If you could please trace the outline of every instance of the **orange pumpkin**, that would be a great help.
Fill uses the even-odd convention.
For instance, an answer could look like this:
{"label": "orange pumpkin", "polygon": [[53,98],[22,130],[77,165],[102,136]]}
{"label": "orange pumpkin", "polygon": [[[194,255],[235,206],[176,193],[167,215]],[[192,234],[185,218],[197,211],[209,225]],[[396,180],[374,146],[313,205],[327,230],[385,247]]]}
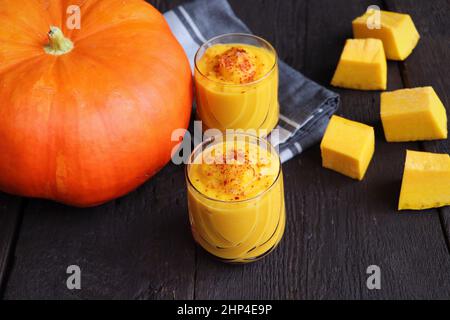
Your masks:
{"label": "orange pumpkin", "polygon": [[[192,79],[188,61],[181,47],[172,34],[162,15],[152,6],[141,0],[0,0],[0,190],[18,195],[51,199],[75,206],[93,206],[128,193],[152,176],[169,161],[175,142],[171,142],[171,132],[177,128],[186,128],[190,117],[192,98]],[[73,5],[80,7],[80,29],[72,29],[76,16]]]}

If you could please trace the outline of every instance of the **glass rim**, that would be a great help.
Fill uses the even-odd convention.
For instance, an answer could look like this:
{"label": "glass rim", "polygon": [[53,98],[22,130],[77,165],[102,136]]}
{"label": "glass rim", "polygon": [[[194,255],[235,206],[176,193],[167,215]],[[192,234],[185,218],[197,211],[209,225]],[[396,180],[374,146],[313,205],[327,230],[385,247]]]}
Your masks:
{"label": "glass rim", "polygon": [[[253,85],[257,84],[270,76],[274,71],[278,64],[278,56],[276,51],[274,47],[266,40],[258,36],[252,34],[244,33],[227,33],[220,35],[216,36],[210,39],[205,42],[198,48],[194,57],[194,63],[195,71],[199,73],[203,77],[209,81],[228,87],[244,87]],[[201,50],[212,42],[222,38],[228,37],[235,36],[251,38],[255,39],[262,42],[267,45],[274,55],[274,60],[273,64],[269,70],[261,77],[251,82],[242,84],[238,84],[228,83],[216,80],[210,78],[201,71],[198,66],[198,56]]]}
{"label": "glass rim", "polygon": [[210,201],[218,203],[236,204],[241,203],[245,203],[256,199],[263,196],[272,189],[279,180],[282,172],[282,167],[281,160],[278,153],[271,143],[266,139],[257,136],[252,134],[244,133],[234,133],[232,134],[225,134],[225,137],[230,135],[233,136],[237,136],[250,137],[255,139],[258,141],[262,141],[270,147],[270,148],[277,156],[279,168],[276,177],[269,187],[263,191],[247,199],[237,200],[223,200],[211,197],[206,195],[196,188],[192,182],[189,175],[189,168],[192,164],[191,159],[195,154],[198,149],[202,147],[206,144],[214,141],[216,137],[214,136],[211,137],[198,144],[191,153],[189,157],[189,163],[185,167],[185,176],[188,183],[188,187],[192,187],[196,192],[204,198]]}

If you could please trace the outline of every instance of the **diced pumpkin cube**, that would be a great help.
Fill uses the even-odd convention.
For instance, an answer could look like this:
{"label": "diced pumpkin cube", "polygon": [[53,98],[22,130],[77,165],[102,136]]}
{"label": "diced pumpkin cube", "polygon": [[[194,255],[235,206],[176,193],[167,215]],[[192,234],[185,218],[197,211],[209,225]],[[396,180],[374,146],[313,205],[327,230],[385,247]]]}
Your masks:
{"label": "diced pumpkin cube", "polygon": [[331,83],[334,86],[353,89],[368,90],[373,90],[386,89],[387,79],[387,64],[382,42],[378,39],[348,39],[345,45]]}
{"label": "diced pumpkin cube", "polygon": [[373,128],[367,125],[337,116],[332,116],[321,143],[321,150],[323,167],[336,171],[355,179],[362,180],[365,174],[374,152],[375,144],[374,132]]}
{"label": "diced pumpkin cube", "polygon": [[426,140],[443,139],[447,138],[447,118],[445,108],[432,87],[420,87],[411,89],[403,89],[390,92],[385,92],[381,94],[381,118],[385,134],[386,140],[390,142]]}
{"label": "diced pumpkin cube", "polygon": [[447,154],[442,154],[413,151],[407,150],[406,160],[404,170],[398,209],[400,210],[407,209],[413,209],[417,210],[450,205],[450,156]]}
{"label": "diced pumpkin cube", "polygon": [[[370,9],[363,15],[353,20],[352,25],[354,38],[376,38],[382,40],[387,58],[393,60],[403,60],[407,58],[418,43],[420,36],[411,18],[408,14],[404,14],[387,11],[381,11]],[[380,24],[378,29],[373,23],[376,23],[375,15],[379,14],[379,20]]]}

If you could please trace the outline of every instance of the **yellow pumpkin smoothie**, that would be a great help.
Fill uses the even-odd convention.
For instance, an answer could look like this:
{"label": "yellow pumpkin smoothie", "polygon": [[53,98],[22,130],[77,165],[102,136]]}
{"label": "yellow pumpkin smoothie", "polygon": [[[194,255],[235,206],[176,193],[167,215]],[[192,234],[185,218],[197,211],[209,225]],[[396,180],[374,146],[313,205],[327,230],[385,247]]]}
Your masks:
{"label": "yellow pumpkin smoothie", "polygon": [[264,40],[253,35],[241,34],[228,34],[211,39],[200,48],[195,58],[195,76],[197,107],[197,116],[202,121],[205,130],[213,128],[223,131],[227,129],[252,129],[265,131],[267,135],[277,124],[279,117],[278,92],[278,68],[276,52],[270,44]]}
{"label": "yellow pumpkin smoothie", "polygon": [[285,213],[283,179],[279,157],[275,150],[266,141],[250,135],[242,134],[235,134],[220,138],[216,137],[206,141],[195,149],[186,168],[186,174],[188,189],[188,204],[190,221],[193,235],[197,243],[210,253],[227,262],[250,262],[262,257],[273,249],[281,239],[285,228]]}

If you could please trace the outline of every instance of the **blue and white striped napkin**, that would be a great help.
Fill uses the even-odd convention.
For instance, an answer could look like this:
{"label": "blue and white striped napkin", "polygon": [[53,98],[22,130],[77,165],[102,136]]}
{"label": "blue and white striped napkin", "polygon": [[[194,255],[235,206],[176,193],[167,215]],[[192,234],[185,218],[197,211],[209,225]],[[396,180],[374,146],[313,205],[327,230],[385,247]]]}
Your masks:
{"label": "blue and white striped napkin", "polygon": [[[279,150],[281,161],[285,162],[309,147],[319,142],[322,137],[331,116],[337,110],[339,103],[339,95],[315,83],[283,62],[279,60],[279,73],[280,81],[279,88],[280,120],[277,128],[279,132]],[[165,13],[165,17],[174,34],[183,47],[193,68],[195,54],[198,48],[210,38],[227,33],[251,33],[247,27],[235,14],[226,0],[194,0]]]}

